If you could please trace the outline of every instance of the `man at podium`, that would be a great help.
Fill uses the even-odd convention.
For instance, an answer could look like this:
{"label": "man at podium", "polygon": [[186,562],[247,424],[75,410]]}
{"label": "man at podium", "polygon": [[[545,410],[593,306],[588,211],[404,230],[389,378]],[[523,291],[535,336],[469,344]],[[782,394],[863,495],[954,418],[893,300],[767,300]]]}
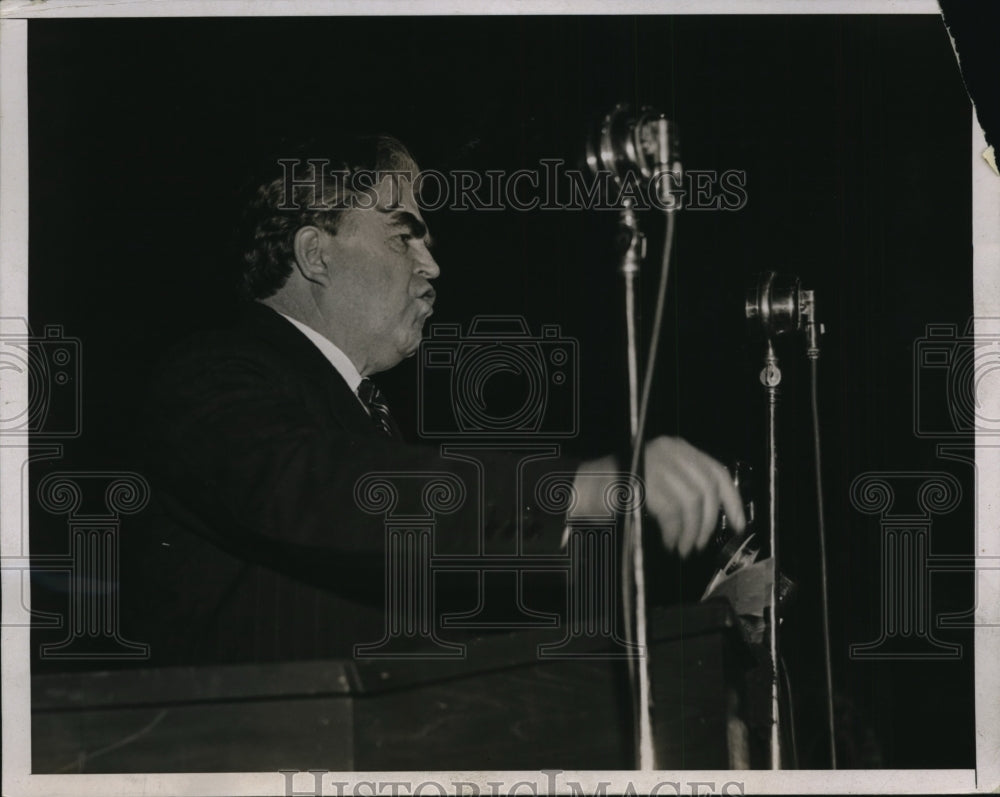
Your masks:
{"label": "man at podium", "polygon": [[[384,518],[364,507],[363,479],[376,473],[441,476],[467,497],[476,495],[482,468],[520,474],[513,484],[492,483],[482,500],[466,500],[434,516],[433,554],[474,554],[479,540],[519,540],[519,553],[557,554],[566,545],[566,517],[540,511],[536,498],[540,482],[553,472],[571,474],[579,516],[601,510],[612,479],[623,476],[614,456],[580,462],[557,456],[527,460],[493,445],[480,464],[402,439],[389,402],[373,378],[416,353],[438,298],[434,283],[440,272],[415,188],[420,171],[404,145],[387,135],[355,138],[293,160],[274,161],[259,183],[245,215],[241,288],[246,305],[238,323],[182,343],[162,362],[152,386],[144,446],[158,511],[143,540],[142,601],[126,601],[139,612],[133,636],[152,642],[152,665],[251,662],[351,656],[356,644],[378,639],[384,628],[387,550]],[[685,556],[708,543],[722,508],[737,530],[743,527],[742,503],[724,467],[680,438],[658,437],[645,445],[644,508],[658,529],[664,546]],[[426,499],[419,479],[401,480],[399,504]],[[503,274],[482,275],[502,285]]]}

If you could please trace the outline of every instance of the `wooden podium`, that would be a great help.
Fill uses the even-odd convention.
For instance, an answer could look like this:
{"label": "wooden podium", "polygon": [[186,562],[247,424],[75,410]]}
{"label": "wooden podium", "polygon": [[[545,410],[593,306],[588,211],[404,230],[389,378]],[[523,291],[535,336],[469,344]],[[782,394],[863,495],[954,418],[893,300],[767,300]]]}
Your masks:
{"label": "wooden podium", "polygon": [[[206,667],[183,667],[36,676],[32,684],[32,752],[34,773],[75,772],[94,773],[319,770],[617,770],[634,768],[628,675],[620,646],[599,638],[578,639],[560,648],[561,632],[555,628],[468,637],[461,658],[422,658],[416,646],[413,658],[313,661]],[[744,674],[754,665],[728,602],[654,611],[650,626],[657,767],[663,769],[732,769],[750,765],[745,718]]]}

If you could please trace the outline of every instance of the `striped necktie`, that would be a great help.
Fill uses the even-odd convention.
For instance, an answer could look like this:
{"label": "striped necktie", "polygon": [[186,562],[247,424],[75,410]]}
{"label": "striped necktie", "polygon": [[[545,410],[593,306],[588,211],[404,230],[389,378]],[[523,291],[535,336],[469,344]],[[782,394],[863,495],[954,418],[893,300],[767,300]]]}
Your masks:
{"label": "striped necktie", "polygon": [[396,437],[396,426],[383,395],[370,379],[364,378],[359,385],[357,392],[360,399],[368,409],[376,429],[388,437]]}

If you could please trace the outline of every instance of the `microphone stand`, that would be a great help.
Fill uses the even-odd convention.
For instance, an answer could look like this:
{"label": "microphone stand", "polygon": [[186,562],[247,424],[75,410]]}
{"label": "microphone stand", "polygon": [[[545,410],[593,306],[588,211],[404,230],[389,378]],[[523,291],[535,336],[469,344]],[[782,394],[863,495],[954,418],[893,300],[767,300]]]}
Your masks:
{"label": "microphone stand", "polygon": [[[623,277],[627,342],[627,358],[630,434],[633,468],[632,477],[639,480],[644,470],[643,441],[639,439],[640,428],[639,323],[638,303],[641,262],[645,254],[645,237],[639,228],[632,200],[625,198],[620,215],[619,238],[622,254],[619,270]],[[651,714],[651,690],[647,638],[647,619],[643,548],[643,523],[641,502],[635,502],[626,525],[626,540],[630,542],[631,554],[631,574],[634,579],[634,611],[630,613],[635,619],[635,641],[639,654],[637,662],[638,702],[638,768],[647,772],[655,769]]]}
{"label": "microphone stand", "polygon": [[[819,338],[824,329],[817,319],[814,290],[803,290],[797,277],[781,277],[773,271],[760,274],[755,289],[747,296],[746,319],[759,323],[764,333],[766,343],[764,365],[759,378],[766,391],[767,403],[768,528],[773,570],[768,617],[770,623],[769,644],[772,667],[771,698],[772,725],[771,732],[771,769],[781,769],[779,650],[779,602],[781,587],[778,548],[778,488],[777,409],[780,385],[782,377],[774,344],[774,336],[790,332],[801,332],[805,334],[811,370],[811,390],[817,497],[818,529],[820,546],[822,611],[827,715],[832,768],[837,767],[833,705],[832,662],[830,649],[826,551],[819,430],[817,363],[819,355]],[[794,718],[790,718],[792,734],[792,748],[794,757]]]}
{"label": "microphone stand", "polygon": [[[618,240],[624,286],[629,401],[630,451],[629,478],[636,489],[644,471],[644,428],[664,309],[674,225],[673,211],[677,208],[672,191],[661,182],[664,176],[680,177],[681,168],[676,149],[676,134],[665,115],[648,106],[642,108],[638,117],[632,116],[627,105],[618,104],[604,119],[596,135],[587,141],[587,162],[593,175],[611,174],[618,185],[637,177],[656,190],[658,203],[668,213],[656,309],[644,377],[640,377],[639,276],[646,240],[639,228],[634,198],[622,198],[619,221]],[[635,506],[624,518],[624,549],[621,563],[623,610],[628,641],[638,648],[637,666],[629,671],[633,693],[637,698],[636,746],[639,770],[650,771],[655,768],[651,713],[651,697],[647,637],[647,615],[642,541],[643,523],[641,502],[634,502]],[[630,626],[635,621],[634,639]]]}
{"label": "microphone stand", "polygon": [[779,393],[778,388],[782,377],[772,339],[769,335],[766,342],[765,363],[760,375],[760,380],[766,391],[767,401],[767,416],[766,425],[767,447],[768,515],[768,528],[770,552],[773,568],[773,576],[770,588],[770,603],[768,617],[770,625],[769,638],[769,652],[772,664],[771,683],[771,705],[772,721],[770,742],[771,770],[781,770],[779,682],[778,606],[779,588],[777,513],[778,500],[777,493],[778,462],[777,439],[777,409]]}
{"label": "microphone stand", "polygon": [[824,649],[824,670],[826,690],[826,702],[831,768],[837,770],[837,760],[833,694],[832,660],[829,623],[828,582],[828,572],[822,478],[821,443],[818,400],[818,361],[820,353],[819,339],[824,330],[822,324],[818,322],[814,290],[802,291],[802,315],[804,322],[807,344],[806,355],[810,365],[811,396],[817,501],[817,526],[820,548],[822,625]]}

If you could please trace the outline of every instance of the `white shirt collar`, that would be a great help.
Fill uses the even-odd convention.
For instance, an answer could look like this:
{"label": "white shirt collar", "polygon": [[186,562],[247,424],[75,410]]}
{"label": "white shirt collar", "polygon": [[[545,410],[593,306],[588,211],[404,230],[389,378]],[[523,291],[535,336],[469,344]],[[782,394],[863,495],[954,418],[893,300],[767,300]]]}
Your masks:
{"label": "white shirt collar", "polygon": [[346,354],[331,341],[313,329],[294,318],[279,312],[285,318],[304,334],[320,351],[324,356],[335,368],[356,395],[362,378],[356,367]]}

